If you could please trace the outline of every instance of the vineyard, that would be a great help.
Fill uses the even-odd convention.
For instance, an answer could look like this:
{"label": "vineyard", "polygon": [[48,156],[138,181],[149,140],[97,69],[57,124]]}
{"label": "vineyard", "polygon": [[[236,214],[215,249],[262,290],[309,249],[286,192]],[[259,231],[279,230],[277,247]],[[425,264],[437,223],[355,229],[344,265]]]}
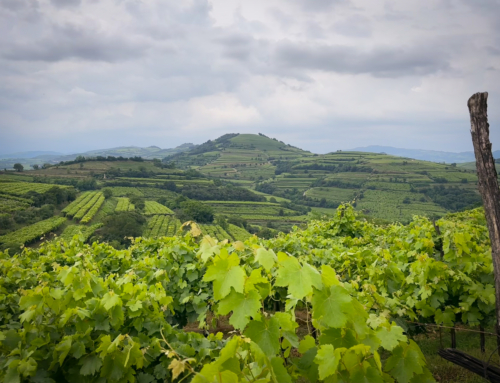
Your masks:
{"label": "vineyard", "polygon": [[155,215],[148,221],[148,227],[145,233],[144,232],[144,237],[151,237],[151,238],[167,236],[174,236],[177,232],[181,225],[181,222],[176,218],[166,215]]}
{"label": "vineyard", "polygon": [[[437,372],[428,345],[444,332],[489,330],[494,324],[495,296],[491,250],[483,210],[477,209],[448,214],[477,204],[476,174],[454,166],[372,153],[340,152],[316,155],[263,136],[236,135],[229,139],[207,143],[207,152],[183,152],[171,159],[177,169],[165,168],[166,161],[91,161],[32,171],[33,175],[0,175],[0,222],[5,228],[0,237],[0,254],[0,381],[21,383],[56,382],[222,383],[237,382],[419,383],[463,381]],[[89,190],[67,198],[55,187],[58,183],[79,185],[76,190]],[[493,345],[492,352],[491,362],[498,360]],[[61,178],[44,178],[48,172]]]}
{"label": "vineyard", "polygon": [[117,212],[126,211],[131,211],[135,209],[134,205],[130,203],[130,202],[129,198],[124,197],[120,197],[119,196],[118,201],[115,211]]}
{"label": "vineyard", "polygon": [[27,200],[11,198],[8,196],[0,195],[0,212],[10,213],[26,209],[30,206],[30,204]]}
{"label": "vineyard", "polygon": [[32,225],[26,226],[18,230],[3,236],[0,236],[0,244],[12,245],[14,247],[21,245],[27,244],[40,239],[45,235],[53,231],[63,224],[67,219],[63,217],[53,217],[48,219],[38,222]]}
{"label": "vineyard", "polygon": [[[73,217],[76,220],[81,220],[85,217],[87,213],[93,211],[93,207],[98,204],[98,208],[101,206],[104,201],[104,198],[102,194],[103,193],[97,192],[91,194],[91,196],[87,201],[82,203],[80,208]],[[90,217],[91,218],[95,212],[92,213]]]}
{"label": "vineyard", "polygon": [[174,214],[172,210],[165,206],[155,201],[145,201],[145,215],[169,214]]}
{"label": "vineyard", "polygon": [[[30,192],[44,193],[55,186],[52,184],[34,183],[22,182],[2,182],[0,189],[2,193],[6,194],[10,194],[20,196],[24,195]],[[65,186],[58,185],[58,187],[67,187]]]}
{"label": "vineyard", "polygon": [[72,217],[78,213],[97,193],[98,192],[84,192],[79,196],[72,202],[62,210],[62,213],[66,215],[67,216]]}
{"label": "vineyard", "polygon": [[[449,216],[436,222],[439,232],[426,218],[416,218],[408,225],[377,226],[357,218],[351,207],[341,207],[333,220],[312,222],[306,230],[297,230],[264,242],[253,236],[244,242],[220,242],[193,229],[183,236],[136,240],[129,250],[116,250],[106,244],[85,245],[76,240],[64,245],[54,241],[12,257],[0,252],[0,285],[4,304],[0,306],[1,372],[4,381],[28,381],[37,375],[57,381],[72,381],[143,382],[290,382],[294,381],[419,383],[434,381],[425,358],[418,345],[398,324],[409,321],[449,325],[488,325],[493,319],[494,301],[492,265],[483,211],[475,210]],[[207,337],[177,329],[189,323],[197,323],[201,328],[211,329],[212,318],[228,316],[232,331]],[[202,230],[216,235],[214,225],[201,225]],[[163,222],[169,216],[157,215],[151,219]]]}
{"label": "vineyard", "polygon": [[81,225],[71,225],[67,226],[61,235],[60,239],[67,242],[71,241],[76,234],[82,237],[79,240],[83,241],[81,242],[86,242],[98,228],[102,226],[102,224],[96,224],[91,226]]}
{"label": "vineyard", "polygon": [[104,202],[105,201],[105,197],[101,194],[100,194],[95,202],[92,206],[85,214],[80,222],[83,223],[88,223],[95,215],[97,213]]}

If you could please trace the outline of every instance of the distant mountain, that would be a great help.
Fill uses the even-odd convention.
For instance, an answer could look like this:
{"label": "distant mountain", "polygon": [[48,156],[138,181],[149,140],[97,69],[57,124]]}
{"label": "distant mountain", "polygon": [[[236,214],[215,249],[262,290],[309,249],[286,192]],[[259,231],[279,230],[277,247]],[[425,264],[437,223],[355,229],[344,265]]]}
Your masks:
{"label": "distant mountain", "polygon": [[41,165],[48,163],[54,164],[63,161],[70,161],[79,156],[90,157],[104,156],[102,157],[112,156],[133,157],[138,156],[147,159],[151,159],[155,158],[162,159],[166,157],[192,149],[197,146],[191,143],[186,143],[177,147],[168,149],[163,149],[156,146],[152,146],[144,148],[134,146],[103,149],[65,155],[57,152],[39,151],[15,153],[6,157],[0,156],[0,169],[12,169],[14,164],[18,162],[28,169],[34,164]]}
{"label": "distant mountain", "polygon": [[70,156],[75,158],[80,155],[85,157],[89,156],[93,157],[100,156],[131,157],[138,156],[147,159],[157,158],[161,159],[167,156],[185,151],[193,148],[195,145],[191,143],[185,143],[175,148],[167,149],[163,149],[156,146],[152,146],[144,148],[134,146],[113,148],[89,151],[72,155]]}
{"label": "distant mountain", "polygon": [[[383,153],[397,156],[429,161],[435,162],[456,163],[474,162],[475,160],[474,152],[471,151],[467,152],[458,152],[460,153],[451,152],[427,150],[398,148],[386,146],[371,145],[373,146],[359,147],[348,150],[350,151],[354,151],[378,153]],[[500,151],[494,151],[493,154],[495,158],[500,158]]]}
{"label": "distant mountain", "polygon": [[35,157],[48,155],[53,156],[58,156],[63,155],[63,154],[59,152],[49,151],[27,151],[25,152],[21,152],[6,154],[0,154],[0,159],[23,158],[33,158]]}

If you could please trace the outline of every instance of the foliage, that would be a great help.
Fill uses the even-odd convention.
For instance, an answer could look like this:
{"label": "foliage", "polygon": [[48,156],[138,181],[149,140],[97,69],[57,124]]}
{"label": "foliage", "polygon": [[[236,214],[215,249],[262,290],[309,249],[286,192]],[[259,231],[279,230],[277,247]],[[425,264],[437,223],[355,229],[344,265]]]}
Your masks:
{"label": "foliage", "polygon": [[[152,382],[190,380],[194,383],[230,381],[235,382],[291,382],[301,378],[311,381],[380,382],[433,382],[420,349],[386,314],[363,304],[358,293],[349,282],[342,282],[330,266],[315,267],[304,258],[289,255],[258,244],[256,238],[231,244],[206,237],[199,244],[191,234],[182,237],[135,241],[127,250],[116,250],[105,244],[83,245],[76,237],[68,243],[49,243],[36,250],[27,249],[14,258],[0,252],[0,290],[4,305],[0,307],[0,377],[5,381],[25,381]],[[218,315],[229,315],[236,332],[224,342],[221,335],[204,336],[179,331],[170,326],[198,319],[203,327],[208,308]],[[296,333],[298,325],[294,310],[305,307],[311,314],[310,330],[315,329],[320,335],[316,341],[310,334],[301,340]],[[339,221],[330,223],[338,234],[355,233],[358,224],[349,221],[350,212],[346,211]],[[284,311],[272,313],[266,308],[280,296],[287,302]]]}
{"label": "foliage", "polygon": [[223,186],[217,187],[210,185],[188,184],[183,186],[181,190],[182,194],[189,198],[200,200],[236,201],[266,201],[265,197],[256,194],[247,189],[236,187]]}
{"label": "foliage", "polygon": [[93,206],[89,209],[80,222],[83,223],[88,223],[95,215],[98,212],[102,205],[105,201],[105,196],[101,194]]}
{"label": "foliage", "polygon": [[66,221],[66,218],[62,217],[53,217],[22,228],[6,235],[0,236],[0,244],[4,250],[6,248],[12,248],[14,252],[19,249],[19,246],[30,243],[39,239],[46,234],[56,229]]}
{"label": "foliage", "polygon": [[192,220],[201,223],[209,223],[214,221],[214,215],[212,207],[200,202],[192,200],[188,200],[180,203],[180,209],[177,210],[176,213],[179,219],[183,222]]}
{"label": "foliage", "polygon": [[173,214],[173,211],[168,208],[165,206],[157,202],[153,201],[145,201],[145,215],[166,214]]}
{"label": "foliage", "polygon": [[142,215],[132,211],[116,212],[104,218],[103,222],[104,226],[98,232],[99,237],[103,240],[119,246],[125,246],[131,244],[131,238],[141,236],[143,231],[143,227],[146,221]]}

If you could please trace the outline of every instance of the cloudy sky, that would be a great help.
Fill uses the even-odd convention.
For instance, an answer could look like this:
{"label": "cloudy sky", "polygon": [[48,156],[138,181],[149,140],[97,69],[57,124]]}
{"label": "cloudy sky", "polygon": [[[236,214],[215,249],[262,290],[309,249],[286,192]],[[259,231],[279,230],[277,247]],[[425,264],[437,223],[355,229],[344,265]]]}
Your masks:
{"label": "cloudy sky", "polygon": [[379,145],[453,151],[471,150],[467,99],[475,92],[488,91],[492,142],[500,150],[500,0],[209,0],[0,0],[0,153],[34,150],[53,150],[67,153],[127,145],[171,147],[187,142],[200,143],[230,132],[262,133],[317,153],[368,145]]}

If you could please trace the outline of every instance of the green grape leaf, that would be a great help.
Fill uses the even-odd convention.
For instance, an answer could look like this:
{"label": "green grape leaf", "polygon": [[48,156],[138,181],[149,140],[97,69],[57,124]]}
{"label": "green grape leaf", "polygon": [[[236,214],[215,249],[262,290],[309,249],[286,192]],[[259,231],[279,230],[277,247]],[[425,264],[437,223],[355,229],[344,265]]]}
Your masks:
{"label": "green grape leaf", "polygon": [[260,284],[268,284],[268,280],[264,277],[262,276],[261,272],[261,268],[260,268],[253,270],[248,278],[246,278],[245,283],[245,292],[248,292],[252,290],[256,290],[257,289],[255,285]]}
{"label": "green grape leaf", "polygon": [[313,318],[323,323],[329,327],[337,328],[345,326],[348,319],[348,314],[352,309],[351,303],[352,299],[344,288],[340,286],[331,286],[330,288],[326,288],[315,292],[312,299],[313,309]]}
{"label": "green grape leaf", "polygon": [[21,360],[17,369],[22,376],[33,376],[37,369],[37,364],[35,360],[31,357],[30,358]]}
{"label": "green grape leaf", "polygon": [[13,367],[10,367],[4,377],[4,383],[20,383],[20,377],[19,372],[18,372],[16,367],[12,368]]}
{"label": "green grape leaf", "polygon": [[268,273],[272,268],[277,260],[277,257],[273,250],[267,250],[264,248],[260,248],[256,250],[255,261],[265,268],[265,269]]}
{"label": "green grape leaf", "polygon": [[414,341],[410,340],[409,344],[401,342],[392,352],[392,356],[387,359],[384,370],[397,379],[398,383],[408,383],[414,374],[423,374],[423,368],[421,367],[425,365],[425,360],[422,355],[418,346]]}
{"label": "green grape leaf", "polygon": [[316,269],[307,264],[301,265],[295,257],[288,256],[283,253],[279,253],[279,266],[278,275],[275,282],[275,286],[288,287],[288,293],[294,298],[301,299],[313,292],[313,286],[318,289],[322,288],[321,276]]}
{"label": "green grape leaf", "polygon": [[391,351],[398,346],[399,342],[407,342],[407,337],[403,333],[403,329],[393,323],[389,330],[385,327],[381,327],[381,328],[377,330],[376,335],[381,341],[381,346],[387,350]]}
{"label": "green grape leaf", "polygon": [[205,281],[213,281],[213,291],[215,300],[219,300],[227,296],[230,292],[232,286],[238,293],[243,293],[246,274],[244,270],[239,265],[239,260],[236,254],[233,254],[225,258],[216,257],[214,264],[208,267],[203,279]]}
{"label": "green grape leaf", "polygon": [[283,364],[284,363],[283,359],[278,357],[275,357],[271,359],[271,365],[277,381],[280,383],[292,383],[291,377],[290,376],[285,368]]}
{"label": "green grape leaf", "polygon": [[454,325],[455,318],[455,314],[451,308],[447,308],[443,311],[439,309],[437,309],[435,313],[435,322],[438,324],[442,324],[450,326]]}
{"label": "green grape leaf", "polygon": [[421,374],[415,375],[410,381],[410,383],[436,383],[436,381],[431,373],[427,368],[423,368],[423,373]]}
{"label": "green grape leaf", "polygon": [[298,326],[298,324],[292,319],[292,315],[290,313],[282,312],[276,312],[274,315],[275,318],[278,319],[280,326],[283,332],[284,331],[295,332],[295,330]]}
{"label": "green grape leaf", "polygon": [[156,382],[156,380],[154,376],[150,374],[141,372],[137,375],[137,379],[138,383],[151,383]]}
{"label": "green grape leaf", "polygon": [[111,292],[106,293],[101,300],[101,302],[105,309],[108,311],[115,306],[121,305],[122,304],[122,300],[120,298],[114,291],[109,291]]}
{"label": "green grape leaf", "polygon": [[321,345],[328,344],[332,344],[336,348],[342,348],[340,347],[350,348],[358,344],[356,337],[356,333],[352,329],[346,328],[328,328],[321,332],[321,335],[319,340]]}
{"label": "green grape leaf", "polygon": [[258,345],[266,355],[270,357],[274,356],[278,353],[280,346],[279,339],[280,335],[279,328],[279,321],[275,317],[268,320],[266,319],[259,321],[254,320],[249,323],[244,333],[244,335],[248,337]]}
{"label": "green grape leaf", "polygon": [[327,345],[322,345],[318,350],[314,362],[318,364],[319,376],[322,381],[327,377],[336,373],[341,357],[341,353],[343,349],[334,349],[333,345],[329,344]]}
{"label": "green grape leaf", "polygon": [[369,365],[365,362],[354,367],[350,372],[350,376],[351,380],[350,381],[354,383],[385,383],[381,372],[372,366]]}
{"label": "green grape leaf", "polygon": [[71,337],[67,337],[62,341],[55,347],[55,351],[60,353],[59,354],[58,360],[60,364],[61,365],[62,365],[64,360],[68,354],[71,348],[72,343],[72,339]]}
{"label": "green grape leaf", "polygon": [[335,285],[339,285],[340,283],[338,280],[337,276],[334,269],[331,266],[327,265],[322,265],[321,269],[321,273],[323,284],[327,287],[329,287]]}
{"label": "green grape leaf", "polygon": [[372,329],[376,329],[387,322],[387,319],[384,317],[380,315],[374,314],[373,313],[369,315],[367,322],[367,323]]}
{"label": "green grape leaf", "polygon": [[83,343],[79,341],[72,344],[71,351],[74,358],[79,359],[81,356],[85,354],[85,347]]}
{"label": "green grape leaf", "polygon": [[96,355],[91,355],[84,357],[80,363],[82,366],[79,373],[85,376],[88,375],[91,375],[98,371],[101,367],[102,366],[102,362],[100,358]]}
{"label": "green grape leaf", "polygon": [[127,305],[130,309],[130,310],[134,312],[140,310],[142,307],[142,302],[139,300],[135,301],[129,301],[127,304]]}
{"label": "green grape leaf", "polygon": [[218,309],[218,314],[222,315],[226,315],[231,311],[233,311],[229,323],[237,329],[243,330],[249,322],[251,317],[255,318],[259,313],[261,306],[260,296],[257,291],[253,290],[248,293],[249,294],[244,295],[233,290],[230,294],[219,302]]}
{"label": "green grape leaf", "polygon": [[316,346],[316,342],[314,338],[312,336],[308,335],[306,335],[303,340],[300,341],[298,350],[301,354],[305,354],[308,350],[313,348]]}

